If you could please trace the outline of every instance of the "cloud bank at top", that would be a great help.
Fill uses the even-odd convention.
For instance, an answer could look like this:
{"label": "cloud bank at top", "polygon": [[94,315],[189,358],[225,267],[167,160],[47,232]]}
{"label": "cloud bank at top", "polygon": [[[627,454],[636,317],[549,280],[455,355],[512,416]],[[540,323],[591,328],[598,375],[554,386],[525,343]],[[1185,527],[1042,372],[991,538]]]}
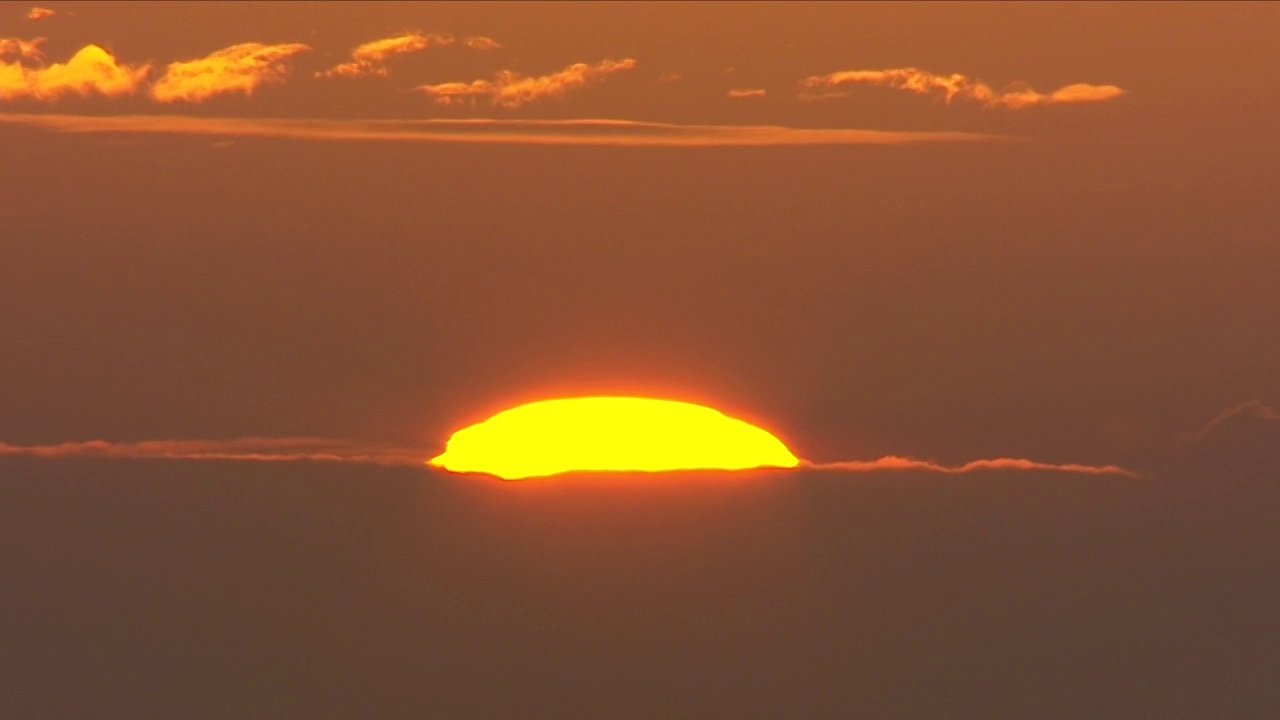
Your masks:
{"label": "cloud bank at top", "polygon": [[[114,52],[97,44],[86,45],[64,62],[47,63],[42,47],[44,37],[30,38],[0,38],[0,100],[28,99],[48,102],[67,96],[123,97],[142,93],[157,103],[197,103],[225,95],[253,96],[263,86],[284,84],[290,79],[296,58],[313,50],[309,44],[245,42],[218,49],[206,55],[170,62],[157,72],[152,62],[131,63],[120,60]],[[1026,83],[1016,82],[1001,90],[971,76],[959,73],[943,75],[908,66],[899,68],[842,70],[801,79],[798,99],[812,101],[846,96],[857,85],[881,86],[939,98],[942,102],[967,101],[986,107],[1014,110],[1038,106],[1074,105],[1115,100],[1128,92],[1114,84],[1072,83],[1048,92],[1039,92]],[[639,66],[636,57],[573,63],[546,74],[530,75],[508,66],[481,78],[409,84],[407,77],[404,89],[419,92],[439,106],[511,110],[581,92]],[[504,47],[496,39],[477,35],[459,39],[450,34],[411,31],[363,42],[349,51],[347,59],[305,75],[309,79],[389,77],[395,58],[446,46],[486,52]],[[737,99],[775,97],[766,87],[746,87],[721,91],[722,97]],[[659,81],[673,77],[669,71],[657,77]],[[36,12],[40,20],[50,15]]]}

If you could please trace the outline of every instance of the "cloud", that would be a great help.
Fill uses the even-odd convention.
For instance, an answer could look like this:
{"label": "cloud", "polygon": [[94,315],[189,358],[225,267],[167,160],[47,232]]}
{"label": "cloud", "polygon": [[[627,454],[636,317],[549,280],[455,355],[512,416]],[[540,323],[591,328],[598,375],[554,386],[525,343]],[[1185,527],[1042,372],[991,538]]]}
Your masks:
{"label": "cloud", "polygon": [[[66,62],[31,68],[16,62],[0,62],[0,100],[27,98],[46,100],[68,95],[83,95],[98,94],[115,97],[134,93],[145,80],[150,70],[150,65],[133,66],[120,64],[113,55],[101,47],[91,44],[78,51]],[[0,54],[17,54],[28,59],[39,56],[38,41],[10,43],[9,38],[0,42]]]}
{"label": "cloud", "polygon": [[39,46],[47,39],[41,36],[30,40],[23,40],[19,38],[0,38],[0,58],[13,57],[35,61],[42,61],[44,56]]}
{"label": "cloud", "polygon": [[353,50],[350,61],[341,63],[325,71],[315,73],[316,77],[344,77],[351,78],[369,76],[383,76],[387,74],[386,62],[392,56],[422,51],[432,46],[445,46],[453,44],[456,40],[450,35],[431,34],[425,35],[415,31],[368,42],[360,45]]}
{"label": "cloud", "polygon": [[378,444],[365,444],[347,440],[302,437],[284,438],[249,437],[229,440],[153,440],[134,442],[115,442],[103,440],[79,441],[45,445],[16,445],[0,442],[0,456],[29,456],[47,458],[101,457],[112,458],[252,461],[261,462],[285,462],[310,461],[423,466],[427,453],[410,449]]}
{"label": "cloud", "polygon": [[757,98],[766,96],[766,90],[762,88],[749,88],[745,89],[731,89],[726,93],[729,98],[739,99],[744,98]]}
{"label": "cloud", "polygon": [[243,93],[250,96],[263,83],[282,82],[288,73],[287,60],[298,53],[311,50],[308,45],[297,43],[268,45],[257,43],[242,43],[215,52],[203,58],[169,64],[164,75],[150,88],[152,99],[165,103],[179,101],[200,102],[217,95],[228,93]]}
{"label": "cloud", "polygon": [[469,49],[482,51],[501,48],[503,46],[494,39],[484,36],[472,36],[466,38],[462,41],[464,46]]}
{"label": "cloud", "polygon": [[[226,440],[150,440],[127,442],[100,440],[78,441],[38,445],[18,445],[0,442],[0,456],[25,456],[51,459],[92,457],[97,458],[272,462],[329,462],[424,467],[429,454],[420,449],[342,439],[307,437],[246,437]],[[1003,458],[976,460],[957,466],[948,466],[926,461],[896,456],[887,456],[871,461],[849,461],[825,463],[801,461],[800,468],[859,472],[917,470],[949,474],[957,474],[986,470],[1052,471],[1093,475],[1116,475],[1138,479],[1139,473],[1114,465],[1053,464],[1015,458]]]}
{"label": "cloud", "polygon": [[359,62],[376,63],[385,62],[390,56],[420,51],[432,45],[442,46],[452,44],[455,40],[451,35],[425,35],[418,33],[408,33],[377,40],[362,44],[355,49],[352,54],[352,59]]}
{"label": "cloud", "polygon": [[885,86],[917,93],[939,95],[948,104],[957,98],[981,103],[986,107],[999,107],[1017,109],[1038,105],[1069,104],[1106,101],[1124,95],[1128,91],[1113,85],[1096,85],[1080,83],[1065,86],[1047,94],[1038,92],[1022,82],[1011,84],[1003,91],[997,91],[985,83],[963,74],[940,75],[909,67],[878,70],[846,70],[820,76],[812,76],[801,81],[801,99],[814,100],[843,96],[848,94],[838,88],[852,84],[861,84]]}
{"label": "cloud", "polygon": [[934,462],[898,456],[885,456],[878,459],[869,461],[843,461],[824,463],[803,462],[802,467],[823,470],[836,470],[858,472],[868,472],[886,470],[919,470],[949,474],[959,474],[983,470],[1053,471],[1093,475],[1117,475],[1134,478],[1141,477],[1138,473],[1115,465],[1059,464],[1039,462],[1020,458],[1001,458],[973,460],[957,466],[942,465]]}
{"label": "cloud", "polygon": [[1280,422],[1280,414],[1257,398],[1225,409],[1198,429],[1184,433],[1178,438],[1185,442],[1193,442],[1201,440],[1215,433],[1231,422],[1242,419],[1252,419],[1267,423],[1274,422]]}
{"label": "cloud", "polygon": [[523,76],[508,70],[500,71],[492,81],[480,79],[470,82],[450,82],[433,85],[421,85],[417,89],[430,95],[438,105],[474,105],[478,100],[485,99],[492,105],[508,108],[516,108],[541,99],[563,97],[567,92],[594,84],[618,72],[633,69],[637,62],[629,57],[621,60],[604,60],[595,64],[577,63],[551,74],[539,76]]}
{"label": "cloud", "polygon": [[57,12],[51,9],[40,7],[32,7],[24,17],[29,21],[38,21],[46,19],[58,14]]}
{"label": "cloud", "polygon": [[1272,487],[1280,477],[1280,414],[1272,407],[1256,399],[1225,408],[1198,428],[1181,434],[1164,461],[1166,474],[1211,479],[1216,489],[1240,483],[1248,484],[1258,482]]}
{"label": "cloud", "polygon": [[432,85],[423,85],[416,88],[431,95],[437,104],[443,105],[466,104],[474,104],[475,98],[488,96],[492,98],[495,91],[494,83],[486,80],[477,80],[470,83],[458,82],[449,82]]}
{"label": "cloud", "polygon": [[89,116],[85,115],[0,113],[0,124],[24,125],[71,133],[119,133],[178,134],[235,137],[264,137],[309,140],[357,140],[448,143],[682,147],[760,147],[837,145],[890,145],[937,142],[993,142],[1014,140],[1003,136],[956,132],[883,131],[848,128],[822,129],[756,125],[709,125],[656,123],[620,120],[546,120],[480,119],[452,120],[432,119],[403,121],[385,120],[328,120],[197,117],[178,115]]}

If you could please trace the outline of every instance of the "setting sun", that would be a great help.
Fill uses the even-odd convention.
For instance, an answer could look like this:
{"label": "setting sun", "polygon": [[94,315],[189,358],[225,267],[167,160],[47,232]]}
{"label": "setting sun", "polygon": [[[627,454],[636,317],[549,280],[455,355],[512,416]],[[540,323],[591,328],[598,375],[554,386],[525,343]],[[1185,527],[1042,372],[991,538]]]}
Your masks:
{"label": "setting sun", "polygon": [[796,467],[800,461],[771,433],[708,407],[678,401],[629,397],[584,397],[533,402],[504,411],[452,434],[445,452],[428,463],[453,472],[484,472],[507,480],[550,475],[573,471],[662,471],[700,469],[732,470],[768,467]]}

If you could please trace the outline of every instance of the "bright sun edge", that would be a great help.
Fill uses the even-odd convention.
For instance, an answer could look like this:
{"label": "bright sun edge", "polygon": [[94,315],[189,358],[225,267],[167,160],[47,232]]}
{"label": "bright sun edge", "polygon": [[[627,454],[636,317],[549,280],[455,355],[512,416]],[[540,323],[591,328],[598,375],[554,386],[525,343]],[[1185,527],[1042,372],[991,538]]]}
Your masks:
{"label": "bright sun edge", "polygon": [[452,433],[444,452],[427,461],[428,465],[456,473],[480,473],[510,481],[575,473],[637,473],[779,469],[797,468],[802,462],[782,442],[766,430],[705,406],[674,400],[633,397],[597,396],[536,401],[512,408]]}

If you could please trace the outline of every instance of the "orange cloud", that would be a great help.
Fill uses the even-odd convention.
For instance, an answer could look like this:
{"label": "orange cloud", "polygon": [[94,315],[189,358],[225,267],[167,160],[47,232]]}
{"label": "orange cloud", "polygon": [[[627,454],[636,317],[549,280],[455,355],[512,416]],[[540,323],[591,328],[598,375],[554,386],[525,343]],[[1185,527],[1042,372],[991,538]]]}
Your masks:
{"label": "orange cloud", "polygon": [[433,45],[448,45],[454,43],[454,38],[449,35],[423,35],[416,32],[372,41],[361,45],[353,51],[352,56],[355,61],[374,63],[383,62],[393,55],[419,51]]}
{"label": "orange cloud", "polygon": [[462,41],[465,47],[473,50],[477,50],[481,51],[501,48],[503,46],[495,40],[485,36],[472,36],[466,38]]}
{"label": "orange cloud", "polygon": [[39,21],[53,16],[59,13],[51,9],[40,7],[32,7],[25,16],[26,19],[30,21]]}
{"label": "orange cloud", "polygon": [[727,97],[736,99],[745,98],[756,98],[766,96],[766,90],[762,88],[751,88],[747,89],[730,89],[727,93]]}
{"label": "orange cloud", "polygon": [[1009,142],[1018,140],[995,135],[962,132],[884,131],[849,128],[818,129],[775,126],[674,124],[619,120],[428,119],[411,121],[230,118],[159,115],[104,116],[0,113],[0,123],[40,127],[68,133],[144,133],[202,135],[228,137],[264,137],[306,140],[353,140],[482,144],[579,145],[645,147],[762,147],[840,145],[893,145],[938,142]]}
{"label": "orange cloud", "polygon": [[1111,85],[1071,84],[1046,94],[1038,92],[1021,82],[1012,84],[1003,91],[997,91],[987,84],[963,74],[939,75],[909,67],[879,70],[845,70],[821,76],[812,76],[801,81],[801,99],[811,100],[845,96],[845,92],[837,89],[844,85],[861,84],[885,86],[921,94],[933,94],[941,96],[948,105],[955,98],[982,103],[986,107],[1000,107],[1016,109],[1037,105],[1070,104],[1111,100],[1126,93],[1124,89]]}
{"label": "orange cloud", "polygon": [[269,462],[314,461],[422,466],[426,454],[410,449],[374,444],[363,444],[345,440],[300,437],[294,438],[272,438],[250,437],[230,440],[154,440],[134,442],[117,442],[95,440],[44,445],[14,445],[0,442],[0,456],[29,456],[47,458],[97,457],[143,459],[222,460]]}
{"label": "orange cloud", "polygon": [[345,77],[352,78],[372,75],[384,76],[388,73],[385,64],[391,56],[421,51],[432,46],[444,46],[453,44],[455,40],[452,36],[435,34],[427,35],[415,32],[403,34],[371,41],[358,46],[352,53],[352,60],[338,64],[328,70],[316,73],[316,77]]}
{"label": "orange cloud", "polygon": [[950,474],[959,474],[982,470],[1023,470],[1053,471],[1094,475],[1114,474],[1134,478],[1141,477],[1138,473],[1115,465],[1057,464],[1040,462],[1019,458],[1000,458],[975,460],[954,467],[927,461],[898,456],[885,456],[873,461],[844,461],[824,463],[803,463],[804,467],[822,470],[837,470],[859,472],[886,470],[919,470]]}
{"label": "orange cloud", "polygon": [[604,60],[593,65],[582,63],[571,65],[558,72],[540,76],[527,77],[507,70],[498,72],[493,81],[480,79],[470,82],[451,82],[433,85],[421,85],[417,89],[432,96],[437,104],[445,105],[474,104],[480,99],[486,99],[493,105],[509,108],[516,108],[541,99],[562,97],[571,90],[582,88],[600,81],[617,72],[633,69],[636,65],[635,59],[627,58],[622,60]]}
{"label": "orange cloud", "polygon": [[1259,400],[1255,399],[1225,409],[1199,429],[1184,433],[1178,438],[1184,441],[1198,441],[1213,433],[1226,423],[1236,418],[1244,417],[1269,422],[1280,422],[1280,414],[1270,407]]}
{"label": "orange cloud", "polygon": [[[145,80],[150,70],[148,65],[136,66],[122,65],[107,51],[96,45],[88,45],[77,52],[65,63],[56,63],[42,67],[30,68],[20,64],[0,61],[0,100],[27,98],[45,100],[67,95],[83,95],[98,94],[113,96],[132,94]],[[5,45],[3,49],[30,58],[34,52],[38,57],[37,40],[21,45]]]}
{"label": "orange cloud", "polygon": [[16,57],[33,61],[40,61],[45,57],[39,47],[47,38],[39,37],[29,40],[23,40],[19,38],[0,38],[0,58],[9,57]]}
{"label": "orange cloud", "polygon": [[228,93],[243,93],[250,96],[263,83],[282,82],[289,72],[285,61],[298,53],[311,50],[309,46],[300,43],[267,45],[256,43],[242,43],[215,52],[203,58],[169,64],[164,75],[150,88],[152,98],[160,102],[190,101],[200,102],[217,95]]}

